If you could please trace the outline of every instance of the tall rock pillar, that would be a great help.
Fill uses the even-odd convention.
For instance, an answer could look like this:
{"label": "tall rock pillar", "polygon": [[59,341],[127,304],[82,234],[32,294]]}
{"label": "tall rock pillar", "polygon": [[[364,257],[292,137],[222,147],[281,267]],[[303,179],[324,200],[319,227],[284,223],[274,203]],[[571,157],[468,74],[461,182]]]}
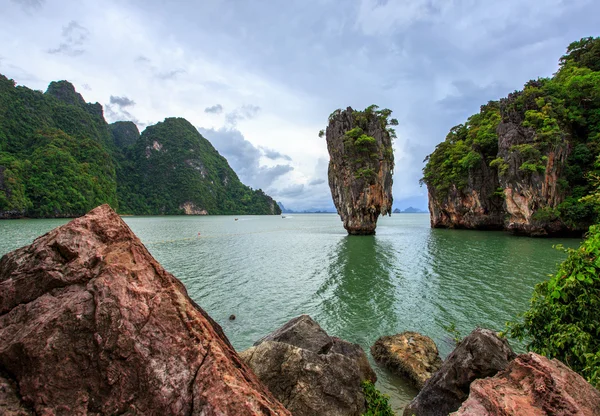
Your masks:
{"label": "tall rock pillar", "polygon": [[377,106],[371,106],[363,111],[356,111],[349,107],[345,110],[337,110],[329,116],[329,124],[325,132],[321,131],[320,136],[325,134],[330,158],[328,173],[328,179],[334,203],[348,233],[354,235],[367,235],[374,234],[379,215],[392,214],[392,176],[394,165],[392,142],[395,132],[390,126],[397,125],[397,120],[389,118],[391,111],[386,109],[379,111]]}

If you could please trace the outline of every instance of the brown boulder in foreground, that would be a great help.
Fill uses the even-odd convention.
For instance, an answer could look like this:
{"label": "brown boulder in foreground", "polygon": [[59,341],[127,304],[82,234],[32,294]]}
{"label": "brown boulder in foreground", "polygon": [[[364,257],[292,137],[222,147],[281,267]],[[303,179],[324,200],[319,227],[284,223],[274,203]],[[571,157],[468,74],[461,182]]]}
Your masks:
{"label": "brown boulder in foreground", "polygon": [[362,381],[376,382],[376,376],[369,364],[366,354],[360,346],[335,337],[330,337],[309,315],[302,315],[291,320],[280,328],[256,342],[254,347],[240,353],[242,358],[269,389],[295,416],[361,416],[365,410],[365,399],[361,384]]}
{"label": "brown boulder in foreground", "polygon": [[509,362],[516,356],[510,347],[506,339],[499,338],[495,332],[487,329],[477,328],[461,341],[455,349],[443,363],[441,367],[425,384],[423,388],[405,409],[403,415],[408,416],[446,416],[451,412],[458,410],[461,405],[468,397],[470,384],[478,378],[490,377],[507,367]]}
{"label": "brown boulder in foreground", "polygon": [[420,390],[428,379],[441,367],[442,363],[436,344],[431,338],[416,332],[407,331],[402,333],[391,336],[384,336],[379,338],[371,348],[371,354],[378,364],[382,365],[398,375],[408,377],[413,384]]}
{"label": "brown boulder in foreground", "polygon": [[0,261],[0,376],[7,390],[0,394],[0,409],[10,407],[16,411],[63,415],[72,414],[217,415],[290,415],[272,396],[240,359],[218,325],[188,297],[184,286],[157,263],[130,229],[107,204],[35,240],[33,244],[5,255]]}
{"label": "brown boulder in foreground", "polygon": [[570,415],[593,416],[600,415],[600,393],[595,389],[582,377],[557,360],[552,360],[534,353],[530,353],[517,356],[504,371],[500,372],[494,377],[478,380],[471,384],[469,396],[458,411],[452,414],[458,416],[493,416],[528,415],[533,416],[552,415],[557,416]]}

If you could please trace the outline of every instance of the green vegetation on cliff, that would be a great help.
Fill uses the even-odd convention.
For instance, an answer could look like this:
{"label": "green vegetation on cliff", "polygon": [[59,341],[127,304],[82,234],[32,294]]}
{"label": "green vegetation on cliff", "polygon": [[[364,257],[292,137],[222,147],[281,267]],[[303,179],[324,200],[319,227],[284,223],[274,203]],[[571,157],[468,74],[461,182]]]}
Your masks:
{"label": "green vegetation on cliff", "polygon": [[439,144],[433,153],[426,158],[427,164],[425,168],[423,181],[436,189],[438,195],[445,196],[453,185],[459,190],[464,188],[467,184],[469,172],[483,160],[492,166],[498,166],[501,162],[496,159],[498,148],[498,137],[496,130],[501,118],[498,102],[491,101],[486,105],[482,106],[479,114],[472,115],[466,123],[453,127],[448,134],[445,141]]}
{"label": "green vegetation on cliff", "polygon": [[[391,139],[397,138],[393,126],[399,125],[396,119],[390,118],[392,111],[388,109],[381,109],[376,105],[372,105],[361,111],[357,110],[352,110],[352,128],[344,132],[344,146],[348,162],[353,164],[354,176],[357,180],[361,178],[370,183],[376,179],[376,170],[373,164],[379,161],[380,156],[380,152],[376,138],[366,134],[365,131],[371,131],[374,123],[380,124],[381,128],[389,137],[387,140],[382,140],[383,146],[382,153],[382,157],[393,165],[393,152]],[[341,114],[343,110],[337,108],[329,117],[329,121]],[[325,133],[323,129],[319,133],[319,137],[323,137]],[[389,142],[389,146],[384,144]]]}
{"label": "green vegetation on cliff", "polygon": [[110,155],[110,135],[102,114],[101,105],[86,104],[81,96],[76,93],[72,85],[64,81],[51,83],[46,94],[20,86],[16,87],[14,82],[0,75],[0,218],[26,215],[36,217],[73,216],[82,214],[100,204],[108,203],[117,208],[115,165]]}
{"label": "green vegetation on cliff", "polygon": [[[168,119],[163,123],[148,128],[141,136],[133,122],[106,123],[101,105],[87,103],[68,81],[52,82],[45,93],[20,86],[0,74],[0,218],[78,216],[103,203],[108,203],[121,213],[136,214],[184,214],[184,203],[188,208],[188,212],[207,212],[211,214],[278,214],[280,210],[273,200],[260,190],[253,190],[241,183],[224,158],[184,119]],[[158,152],[152,147],[154,142],[164,144],[164,152]]]}
{"label": "green vegetation on cliff", "polygon": [[[501,183],[515,183],[527,181],[539,182],[548,169],[558,172],[558,196],[552,204],[536,206],[533,210],[544,210],[535,218],[553,218],[559,220],[571,229],[586,229],[589,225],[598,221],[599,212],[588,202],[580,199],[591,191],[588,176],[595,171],[594,162],[600,153],[600,38],[585,38],[569,45],[567,52],[560,60],[560,68],[552,78],[544,78],[528,82],[522,91],[515,92],[498,102],[493,101],[482,107],[480,113],[470,117],[466,123],[452,128],[445,141],[439,144],[427,160],[423,180],[430,188],[436,199],[440,201],[446,198],[450,189],[463,190],[468,184],[474,169],[483,161],[495,171],[500,183],[488,189],[497,189]],[[501,152],[499,148],[499,127],[514,128],[519,130],[514,134],[505,133],[516,143]],[[565,160],[560,159],[563,154],[567,155]]]}
{"label": "green vegetation on cliff", "polygon": [[143,214],[178,214],[183,212],[185,206],[196,213],[205,210],[212,214],[270,214],[281,213],[277,204],[260,190],[255,191],[242,184],[227,162],[199,132],[192,124],[181,118],[168,118],[163,122],[146,128],[133,147],[129,148],[124,168],[123,180],[120,184],[128,198],[121,199],[122,211]]}

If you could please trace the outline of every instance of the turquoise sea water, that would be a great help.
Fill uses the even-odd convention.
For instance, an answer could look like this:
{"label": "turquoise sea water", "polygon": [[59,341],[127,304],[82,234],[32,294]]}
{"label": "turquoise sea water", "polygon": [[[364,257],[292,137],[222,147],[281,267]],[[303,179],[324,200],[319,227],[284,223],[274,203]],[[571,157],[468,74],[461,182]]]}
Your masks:
{"label": "turquoise sea water", "polygon": [[[452,343],[445,327],[453,322],[464,336],[478,325],[501,331],[505,322],[526,308],[534,285],[552,273],[565,254],[552,248],[556,243],[575,248],[579,240],[519,238],[500,232],[429,229],[429,215],[419,214],[401,214],[380,219],[375,236],[348,236],[336,214],[289,214],[284,218],[277,216],[239,216],[236,222],[232,216],[123,217],[159,262],[185,284],[191,297],[220,324],[236,349],[245,350],[255,341],[299,314],[309,314],[330,334],[362,345],[366,352],[378,337],[408,330],[420,332],[433,338],[444,357],[452,350]],[[34,238],[69,220],[0,220],[0,255],[31,242]],[[403,381],[373,364],[379,377],[378,388],[391,396],[393,406],[398,412],[417,392]],[[234,321],[227,320],[232,313],[238,318]]]}

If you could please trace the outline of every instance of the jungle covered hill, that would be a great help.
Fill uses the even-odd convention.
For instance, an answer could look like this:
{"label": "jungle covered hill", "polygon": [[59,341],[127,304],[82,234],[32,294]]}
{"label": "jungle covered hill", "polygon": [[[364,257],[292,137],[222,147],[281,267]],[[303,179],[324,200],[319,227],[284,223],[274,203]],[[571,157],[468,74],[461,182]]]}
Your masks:
{"label": "jungle covered hill", "polygon": [[522,90],[513,92],[499,101],[490,101],[464,123],[452,128],[445,139],[426,160],[423,180],[428,189],[432,227],[482,229],[505,229],[521,234],[537,236],[554,235],[581,235],[591,225],[599,221],[600,207],[588,196],[593,189],[590,180],[600,174],[598,158],[600,154],[600,38],[587,37],[570,44],[559,62],[559,70],[551,77],[529,81]]}
{"label": "jungle covered hill", "polygon": [[176,214],[280,214],[280,209],[273,199],[260,190],[243,185],[224,157],[185,119],[169,118],[153,126],[149,126],[140,134],[135,124],[131,122],[106,123],[100,103],[88,104],[68,81],[52,82],[45,93],[18,85],[12,80],[0,74],[0,218],[38,217],[73,217],[82,215],[99,204],[108,203],[121,214],[147,215]]}

